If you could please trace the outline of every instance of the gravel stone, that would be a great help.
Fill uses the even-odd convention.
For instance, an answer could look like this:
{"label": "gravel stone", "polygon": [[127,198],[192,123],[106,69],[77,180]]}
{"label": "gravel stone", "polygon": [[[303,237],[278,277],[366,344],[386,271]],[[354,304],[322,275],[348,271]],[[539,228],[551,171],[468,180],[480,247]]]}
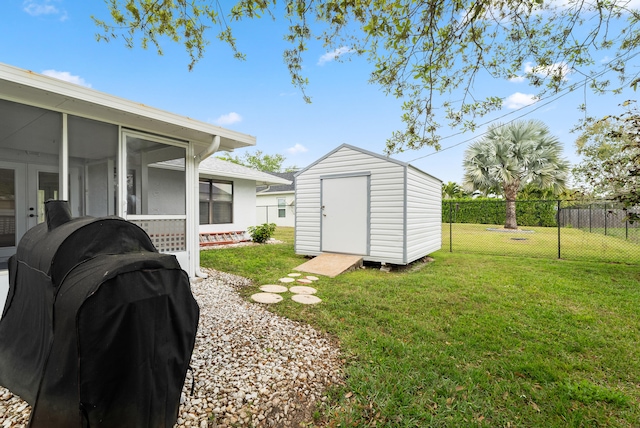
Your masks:
{"label": "gravel stone", "polygon": [[[325,392],[329,386],[343,384],[342,362],[338,347],[329,337],[307,325],[278,316],[270,312],[262,305],[245,301],[236,291],[252,284],[248,279],[208,269],[209,278],[192,282],[192,291],[200,307],[200,317],[195,346],[180,402],[176,428],[195,427],[203,428],[210,427],[224,428],[237,427],[294,427],[307,426],[317,405],[326,401]],[[28,404],[0,386],[0,428],[26,428],[31,410]],[[192,384],[195,392],[191,396]]]}

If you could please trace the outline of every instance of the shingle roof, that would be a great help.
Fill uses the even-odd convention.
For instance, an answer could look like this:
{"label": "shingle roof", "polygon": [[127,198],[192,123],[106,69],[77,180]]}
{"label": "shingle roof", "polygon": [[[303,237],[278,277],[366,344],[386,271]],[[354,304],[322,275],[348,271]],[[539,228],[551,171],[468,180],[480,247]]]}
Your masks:
{"label": "shingle roof", "polygon": [[278,184],[267,186],[258,186],[255,192],[262,194],[275,193],[290,192],[294,192],[295,188],[294,178],[295,172],[286,172],[282,173],[268,173],[274,175],[282,179],[287,180],[291,183],[289,184]]}
{"label": "shingle roof", "polygon": [[226,177],[252,180],[256,181],[256,185],[288,185],[293,181],[280,177],[275,174],[259,171],[237,164],[219,159],[212,156],[204,160],[200,163],[199,170],[199,175],[209,175]]}

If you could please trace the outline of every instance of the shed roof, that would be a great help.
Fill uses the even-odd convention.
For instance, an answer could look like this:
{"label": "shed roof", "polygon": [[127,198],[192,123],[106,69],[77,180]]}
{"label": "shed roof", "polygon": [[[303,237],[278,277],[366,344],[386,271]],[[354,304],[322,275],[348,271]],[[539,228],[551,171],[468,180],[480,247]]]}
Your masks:
{"label": "shed roof", "polygon": [[201,161],[199,168],[199,174],[202,175],[225,177],[256,181],[256,185],[269,185],[274,184],[289,185],[291,181],[272,174],[260,171],[237,164],[219,159],[213,156]]}
{"label": "shed roof", "polygon": [[443,181],[436,177],[408,163],[404,162],[385,156],[348,144],[342,144],[333,150],[306,167],[294,174],[296,177],[303,173],[314,166],[323,161],[341,149],[346,148],[357,151],[382,160],[399,165],[406,168],[411,168],[421,173],[429,176],[439,181]]}
{"label": "shed roof", "polygon": [[228,151],[243,147],[256,145],[256,138],[252,136],[220,127],[104,93],[92,89],[26,70],[0,63],[0,99],[23,103],[56,111],[108,122],[143,131],[151,132],[193,142],[200,145],[209,145],[214,135],[220,136],[221,142],[220,151]]}

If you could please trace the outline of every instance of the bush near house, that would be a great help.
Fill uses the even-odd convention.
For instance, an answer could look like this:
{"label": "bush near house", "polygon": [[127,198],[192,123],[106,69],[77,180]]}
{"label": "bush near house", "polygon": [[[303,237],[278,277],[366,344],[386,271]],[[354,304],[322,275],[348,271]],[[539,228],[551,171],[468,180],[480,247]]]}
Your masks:
{"label": "bush near house", "polygon": [[272,223],[266,223],[256,226],[250,226],[246,229],[252,238],[253,241],[257,243],[264,243],[270,239],[274,232],[276,228],[276,224]]}

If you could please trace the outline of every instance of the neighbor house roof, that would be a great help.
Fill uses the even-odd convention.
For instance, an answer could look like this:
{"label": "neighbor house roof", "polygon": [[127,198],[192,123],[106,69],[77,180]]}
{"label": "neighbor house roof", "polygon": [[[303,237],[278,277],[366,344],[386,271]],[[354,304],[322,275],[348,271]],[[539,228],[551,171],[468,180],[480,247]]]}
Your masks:
{"label": "neighbor house roof", "polygon": [[204,175],[243,179],[256,181],[256,185],[270,185],[275,184],[288,185],[292,182],[288,180],[272,174],[263,172],[230,162],[222,160],[213,156],[201,161],[199,168],[199,174]]}
{"label": "neighbor house roof", "polygon": [[193,142],[200,145],[209,145],[215,135],[220,136],[220,151],[229,151],[238,148],[256,145],[256,138],[252,136],[151,107],[71,83],[26,70],[0,63],[0,99],[27,104],[52,110],[120,125],[143,131],[147,131]]}
{"label": "neighbor house roof", "polygon": [[281,193],[285,193],[289,192],[292,193],[295,191],[295,187],[294,178],[295,172],[286,172],[282,173],[268,173],[290,181],[290,184],[279,184],[267,186],[261,186],[257,187],[256,191],[258,194]]}

